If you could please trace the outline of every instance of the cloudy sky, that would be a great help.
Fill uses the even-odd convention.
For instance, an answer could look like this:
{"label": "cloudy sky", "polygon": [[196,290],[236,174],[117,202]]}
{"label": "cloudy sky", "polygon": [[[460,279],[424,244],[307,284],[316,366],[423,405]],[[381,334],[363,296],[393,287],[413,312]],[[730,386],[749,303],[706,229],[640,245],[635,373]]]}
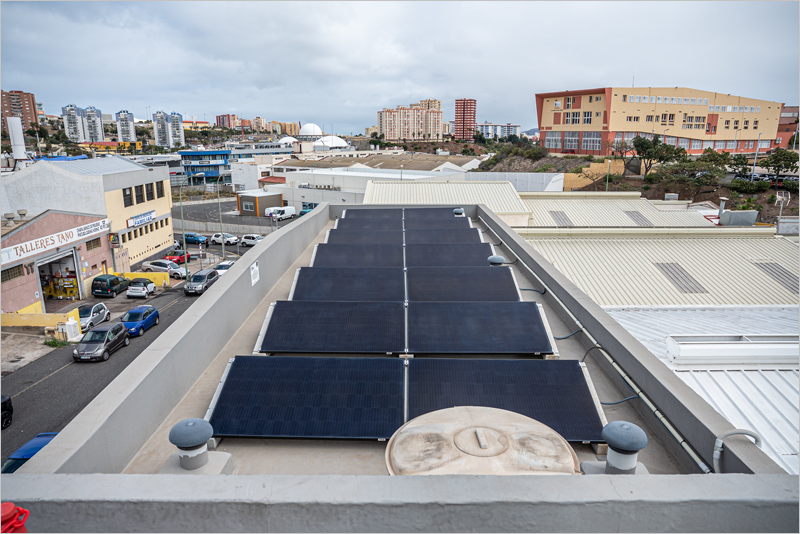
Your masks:
{"label": "cloudy sky", "polygon": [[797,104],[799,71],[798,2],[785,2],[131,2],[2,2],[0,70],[2,89],[33,92],[48,114],[59,114],[63,105],[94,106],[109,114],[126,108],[142,118],[147,107],[209,120],[222,113],[287,122],[313,122],[339,134],[359,133],[376,123],[376,111],[429,98],[441,99],[445,120],[453,119],[455,98],[477,98],[479,122],[519,123],[525,129],[537,126],[534,95],[538,92],[611,86],[646,86],[681,86]]}

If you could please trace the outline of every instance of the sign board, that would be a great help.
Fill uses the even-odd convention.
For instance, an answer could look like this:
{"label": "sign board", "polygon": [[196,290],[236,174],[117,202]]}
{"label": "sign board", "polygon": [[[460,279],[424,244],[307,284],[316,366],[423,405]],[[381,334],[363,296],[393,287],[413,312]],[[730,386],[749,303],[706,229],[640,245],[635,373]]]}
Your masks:
{"label": "sign board", "polygon": [[120,237],[118,233],[109,233],[109,243],[112,249],[113,248],[120,248],[121,244]]}
{"label": "sign board", "polygon": [[150,221],[156,217],[156,211],[154,210],[149,212],[135,216],[126,220],[128,228],[138,226],[146,223]]}
{"label": "sign board", "polygon": [[561,107],[561,102],[557,100],[554,103],[554,107],[558,108]]}
{"label": "sign board", "polygon": [[11,245],[5,248],[0,252],[3,264],[9,263],[32,256],[67,245],[74,242],[84,240],[89,237],[108,231],[109,227],[109,223],[108,218],[98,221],[29,241],[16,245]]}
{"label": "sign board", "polygon": [[251,282],[251,286],[254,286],[259,280],[259,266],[258,261],[256,261],[250,266]]}

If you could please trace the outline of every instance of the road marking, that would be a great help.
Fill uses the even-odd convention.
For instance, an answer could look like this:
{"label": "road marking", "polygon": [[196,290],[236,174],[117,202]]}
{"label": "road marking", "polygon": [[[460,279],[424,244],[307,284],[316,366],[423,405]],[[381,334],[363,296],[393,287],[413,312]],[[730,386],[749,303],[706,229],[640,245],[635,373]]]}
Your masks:
{"label": "road marking", "polygon": [[71,365],[76,362],[72,361],[53,372],[16,394],[11,397],[12,400],[17,397],[23,393],[29,390],[60,371]]}
{"label": "road marking", "polygon": [[179,298],[172,301],[168,304],[163,307],[162,307],[160,311],[164,311],[165,310],[171,306],[178,302]]}

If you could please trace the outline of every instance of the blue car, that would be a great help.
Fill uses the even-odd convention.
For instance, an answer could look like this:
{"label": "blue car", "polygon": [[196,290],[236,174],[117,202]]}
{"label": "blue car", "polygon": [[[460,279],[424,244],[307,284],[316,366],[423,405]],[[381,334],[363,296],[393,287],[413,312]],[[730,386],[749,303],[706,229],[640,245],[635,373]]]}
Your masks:
{"label": "blue car", "polygon": [[136,306],[130,310],[121,318],[121,322],[128,330],[130,336],[143,335],[145,330],[154,325],[158,325],[160,320],[158,311],[154,306]]}
{"label": "blue car", "polygon": [[201,244],[205,245],[207,242],[207,238],[197,233],[187,232],[185,235],[185,240],[187,244]]}
{"label": "blue car", "polygon": [[45,432],[37,435],[9,456],[9,457],[0,469],[0,473],[6,474],[15,472],[25,463],[51,441],[58,433],[56,432]]}

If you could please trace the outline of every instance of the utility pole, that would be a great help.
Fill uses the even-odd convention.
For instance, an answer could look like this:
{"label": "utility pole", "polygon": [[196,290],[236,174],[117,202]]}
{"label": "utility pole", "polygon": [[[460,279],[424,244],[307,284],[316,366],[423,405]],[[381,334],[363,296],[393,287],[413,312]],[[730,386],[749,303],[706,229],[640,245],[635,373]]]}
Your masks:
{"label": "utility pole", "polygon": [[225,235],[223,231],[223,225],[221,211],[220,188],[219,181],[217,181],[218,202],[218,206],[220,222],[220,229],[222,248],[222,260],[225,261]]}
{"label": "utility pole", "polygon": [[183,205],[182,188],[185,184],[188,179],[188,175],[181,184],[179,188],[180,205],[182,228],[182,235],[184,256],[185,278],[187,284],[189,280],[189,271],[187,259],[187,254],[188,254],[186,246],[185,229],[185,223],[183,211]]}
{"label": "utility pole", "polygon": [[759,150],[760,142],[760,138],[762,134],[761,131],[758,136],[758,139],[756,143],[756,150],[751,176],[751,181],[752,181],[755,171],[757,160]]}

